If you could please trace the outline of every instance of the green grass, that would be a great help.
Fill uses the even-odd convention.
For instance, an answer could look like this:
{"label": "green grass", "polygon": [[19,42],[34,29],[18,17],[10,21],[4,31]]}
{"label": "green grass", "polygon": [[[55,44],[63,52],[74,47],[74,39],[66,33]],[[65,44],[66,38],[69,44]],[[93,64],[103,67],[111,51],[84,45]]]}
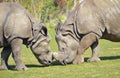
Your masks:
{"label": "green grass", "polygon": [[[26,71],[7,70],[0,71],[0,78],[119,78],[120,76],[120,43],[115,43],[108,41],[104,40],[100,40],[101,51],[100,52],[100,58],[103,60],[99,62],[88,63],[86,62],[82,64],[78,65],[68,64],[70,65],[63,66],[58,63],[54,63],[50,66],[46,67],[44,67],[40,64],[39,64],[34,56],[31,51],[24,46],[23,45],[22,54],[22,59],[25,64],[30,69]],[[51,46],[52,51],[57,51],[57,44],[56,44],[54,39],[55,31],[54,32],[53,28],[49,28],[49,32],[51,36],[51,40],[52,40],[50,44]],[[89,48],[85,53],[85,59],[86,59],[91,56],[91,51]],[[10,57],[9,62],[10,65],[14,67],[15,67],[15,64],[12,58],[13,57]]]}

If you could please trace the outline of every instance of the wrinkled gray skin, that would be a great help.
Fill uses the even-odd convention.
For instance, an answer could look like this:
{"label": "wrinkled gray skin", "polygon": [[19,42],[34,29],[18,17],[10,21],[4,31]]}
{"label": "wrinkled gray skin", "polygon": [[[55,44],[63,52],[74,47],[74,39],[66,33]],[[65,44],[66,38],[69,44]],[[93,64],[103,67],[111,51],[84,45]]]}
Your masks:
{"label": "wrinkled gray skin", "polygon": [[2,70],[6,70],[11,68],[8,65],[8,59],[11,53],[12,53],[13,58],[16,64],[16,69],[19,70],[27,70],[27,68],[23,63],[21,59],[21,54],[22,44],[24,44],[30,48],[35,56],[39,62],[45,65],[49,65],[51,63],[52,59],[52,53],[50,51],[49,43],[50,39],[45,26],[43,23],[39,23],[37,20],[33,19],[31,15],[21,6],[17,4],[13,3],[0,3],[0,45],[1,49],[3,46],[3,49],[1,53],[1,64],[0,69]]}
{"label": "wrinkled gray skin", "polygon": [[58,44],[59,50],[59,52],[53,54],[54,58],[63,64],[71,63],[76,64],[80,64],[85,61],[83,55],[86,49],[90,47],[92,51],[92,55],[90,59],[88,59],[88,62],[96,61],[100,61],[99,56],[98,58],[99,48],[99,39],[106,39],[111,41],[118,42],[120,41],[120,1],[118,0],[83,0],[78,4],[76,6],[68,16],[66,20],[63,25],[61,22],[58,22],[58,23],[56,27],[56,40]]}

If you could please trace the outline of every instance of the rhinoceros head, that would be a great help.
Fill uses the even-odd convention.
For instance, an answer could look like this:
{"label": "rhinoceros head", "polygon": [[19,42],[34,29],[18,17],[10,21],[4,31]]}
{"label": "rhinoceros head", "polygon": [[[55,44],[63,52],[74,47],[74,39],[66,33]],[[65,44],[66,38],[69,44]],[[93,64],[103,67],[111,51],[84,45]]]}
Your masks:
{"label": "rhinoceros head", "polygon": [[39,24],[35,24],[33,28],[33,37],[30,39],[28,40],[32,42],[30,42],[30,47],[33,53],[40,63],[44,64],[45,65],[49,65],[52,61],[52,54],[50,50],[49,41],[50,43],[50,38],[48,34],[47,29],[43,23],[37,23]]}
{"label": "rhinoceros head", "polygon": [[53,56],[54,58],[62,64],[70,63],[74,60],[77,50],[77,48],[79,44],[76,37],[74,33],[73,26],[74,26],[72,22],[73,21],[66,21],[63,25],[61,21],[60,20],[56,26],[56,30],[55,28],[56,32],[56,40],[58,45],[59,51],[58,53],[54,53]]}

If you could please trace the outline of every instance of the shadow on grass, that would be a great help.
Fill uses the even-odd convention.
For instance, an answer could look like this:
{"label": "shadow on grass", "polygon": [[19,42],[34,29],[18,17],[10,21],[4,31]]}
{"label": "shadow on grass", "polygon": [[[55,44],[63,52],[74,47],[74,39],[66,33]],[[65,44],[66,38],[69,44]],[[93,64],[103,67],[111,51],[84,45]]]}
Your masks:
{"label": "shadow on grass", "polygon": [[[99,58],[102,60],[100,61],[105,60],[113,60],[120,59],[120,56],[104,56]],[[86,59],[85,57],[85,63],[87,60],[88,58],[89,60],[88,56]]]}
{"label": "shadow on grass", "polygon": [[39,65],[31,64],[27,65],[29,64],[25,65],[29,68],[41,68],[45,67],[44,68],[49,66],[43,65]]}
{"label": "shadow on grass", "polygon": [[[25,65],[29,68],[40,68],[47,67],[49,66],[42,65],[30,64],[29,65],[27,64]],[[10,66],[9,70],[16,71],[18,71],[14,68],[17,66],[13,65],[10,65]]]}
{"label": "shadow on grass", "polygon": [[103,57],[100,57],[101,60],[111,60],[120,59],[120,56],[107,56]]}
{"label": "shadow on grass", "polygon": [[[120,56],[104,56],[99,58],[102,60],[100,61],[105,60],[115,60],[120,59]],[[59,62],[55,61],[53,61],[52,66],[56,66],[61,65]],[[85,60],[86,63],[89,58],[87,57],[86,57],[84,60]]]}
{"label": "shadow on grass", "polygon": [[[99,58],[102,60],[115,60],[120,59],[120,56],[104,56]],[[47,67],[49,66],[42,65],[31,64],[27,65],[29,64],[25,65],[29,68],[40,68]],[[57,61],[53,61],[51,65],[50,66],[65,66],[63,65]],[[15,68],[15,65],[10,65],[10,67]],[[86,59],[85,57],[85,62],[87,62],[88,56]]]}
{"label": "shadow on grass", "polygon": [[55,61],[53,61],[51,65],[52,66],[60,66],[58,65],[65,66],[60,63],[61,62]]}

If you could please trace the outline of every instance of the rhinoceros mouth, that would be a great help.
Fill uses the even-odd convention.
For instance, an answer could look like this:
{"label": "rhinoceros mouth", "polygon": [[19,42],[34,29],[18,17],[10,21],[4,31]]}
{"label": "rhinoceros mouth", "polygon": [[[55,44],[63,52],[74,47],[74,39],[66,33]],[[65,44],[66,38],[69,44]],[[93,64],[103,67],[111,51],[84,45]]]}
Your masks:
{"label": "rhinoceros mouth", "polygon": [[51,61],[45,61],[43,62],[39,61],[39,63],[44,64],[42,65],[49,66],[51,63]]}
{"label": "rhinoceros mouth", "polygon": [[51,60],[47,60],[38,58],[39,63],[40,63],[46,66],[48,66],[53,62]]}

